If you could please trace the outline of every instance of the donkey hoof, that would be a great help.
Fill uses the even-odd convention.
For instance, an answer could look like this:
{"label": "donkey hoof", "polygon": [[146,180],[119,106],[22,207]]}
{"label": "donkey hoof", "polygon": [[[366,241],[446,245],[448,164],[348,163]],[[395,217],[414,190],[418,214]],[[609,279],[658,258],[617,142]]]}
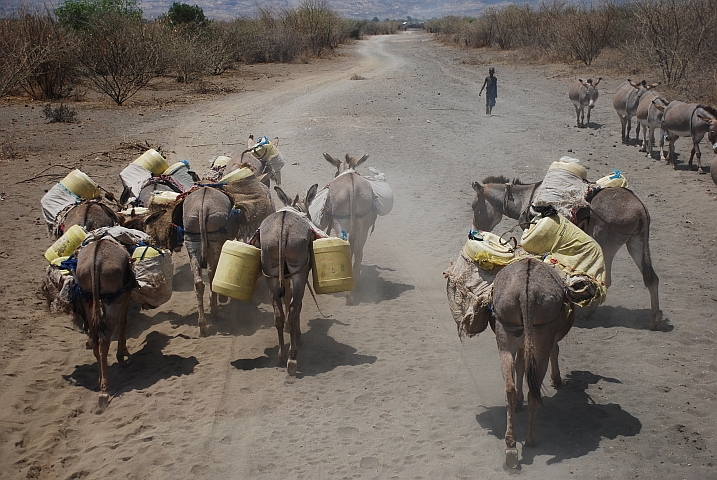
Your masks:
{"label": "donkey hoof", "polygon": [[208,332],[208,329],[207,325],[200,325],[200,336],[203,337],[207,336]]}
{"label": "donkey hoof", "polygon": [[99,396],[98,402],[98,406],[100,410],[101,411],[105,410],[108,407],[110,399],[109,395],[106,393],[101,393]]}
{"label": "donkey hoof", "polygon": [[291,376],[295,376],[297,371],[297,360],[293,359],[289,359],[287,362],[287,373]]}
{"label": "donkey hoof", "polygon": [[518,453],[517,449],[513,448],[506,448],[506,466],[511,469],[516,469],[518,466]]}

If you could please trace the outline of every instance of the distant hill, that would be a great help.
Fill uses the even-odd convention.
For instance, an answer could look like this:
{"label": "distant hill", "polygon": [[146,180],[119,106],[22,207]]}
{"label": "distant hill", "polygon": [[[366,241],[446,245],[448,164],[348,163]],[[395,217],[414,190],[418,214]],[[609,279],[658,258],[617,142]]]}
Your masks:
{"label": "distant hill", "polygon": [[[475,16],[486,7],[493,5],[497,6],[512,3],[501,0],[486,0],[482,1],[456,0],[433,1],[429,0],[328,0],[328,6],[343,17],[357,19],[405,19],[409,16],[416,20],[435,18],[451,15],[466,16]],[[258,6],[275,9],[294,8],[301,4],[304,0],[180,0],[180,2],[201,7],[207,17],[218,20],[229,20],[239,17],[252,17],[258,12]],[[19,5],[28,5],[34,8],[44,8],[47,4],[51,9],[59,4],[60,0],[0,0],[0,14],[7,16],[16,10]],[[167,12],[173,0],[140,0],[138,3],[147,19],[155,18]]]}

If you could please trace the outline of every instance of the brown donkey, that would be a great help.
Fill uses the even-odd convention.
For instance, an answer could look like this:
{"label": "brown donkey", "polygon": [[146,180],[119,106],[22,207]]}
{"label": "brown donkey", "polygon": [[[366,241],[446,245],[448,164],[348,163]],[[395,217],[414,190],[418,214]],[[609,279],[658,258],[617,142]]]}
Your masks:
{"label": "brown donkey", "polygon": [[[374,194],[370,182],[358,174],[355,169],[370,157],[365,155],[357,159],[346,154],[344,161],[332,157],[327,153],[323,153],[324,158],[337,169],[335,177],[328,185],[328,193],[325,208],[326,214],[322,216],[322,223],[319,227],[331,234],[331,228],[338,223],[343,231],[347,234],[353,260],[353,269],[354,283],[357,288],[360,283],[360,269],[363,257],[363,251],[369,232],[375,224],[377,213],[374,202]],[[353,304],[352,291],[346,291],[346,305]]]}
{"label": "brown donkey", "polygon": [[[631,190],[624,188],[605,188],[598,192],[590,203],[591,214],[585,230],[602,247],[605,263],[607,288],[611,286],[611,266],[617,252],[624,244],[642,274],[643,281],[650,294],[651,304],[652,330],[656,329],[662,318],[658,296],[659,279],[652,266],[649,244],[650,215],[642,202]],[[472,206],[474,228],[490,232],[501,220],[503,215],[523,222],[527,221],[526,215],[540,182],[531,184],[521,184],[518,180],[511,181],[505,177],[486,177],[482,182],[473,182],[473,188],[476,193]]]}
{"label": "brown donkey", "polygon": [[514,425],[514,415],[516,408],[521,408],[523,401],[523,378],[525,374],[528,386],[529,425],[524,446],[536,446],[535,427],[535,416],[538,405],[542,404],[541,387],[550,361],[551,369],[551,385],[557,388],[563,385],[558,363],[559,348],[557,343],[566,335],[573,325],[574,313],[566,302],[562,277],[554,268],[536,259],[528,258],[513,263],[505,267],[497,274],[493,284],[492,305],[495,322],[495,330],[502,374],[505,380],[505,390],[507,409],[507,429],[505,434],[506,450],[506,465],[510,468],[517,468],[518,462]]}
{"label": "brown donkey", "polygon": [[[308,212],[308,206],[314,198],[318,185],[314,184],[308,191],[302,202],[298,196],[292,201],[279,186],[275,186],[275,191],[285,207],[270,215],[261,224],[259,230],[260,234],[261,260],[262,269],[270,291],[274,312],[274,319],[279,341],[279,362],[286,361],[288,375],[295,375],[297,370],[298,341],[300,336],[300,316],[303,299],[310,269],[311,248],[315,236]],[[287,316],[282,305],[282,296],[288,313],[287,327],[290,335],[288,356],[285,351],[283,333]]]}
{"label": "brown donkey", "polygon": [[117,359],[120,364],[124,364],[125,358],[129,357],[125,335],[128,307],[134,282],[134,278],[130,265],[130,257],[125,248],[109,239],[101,239],[81,248],[77,256],[76,276],[81,292],[84,308],[84,315],[87,321],[89,339],[99,366],[99,384],[100,388],[99,403],[100,409],[105,409],[109,403],[109,387],[107,358],[112,335],[118,329],[118,338]]}

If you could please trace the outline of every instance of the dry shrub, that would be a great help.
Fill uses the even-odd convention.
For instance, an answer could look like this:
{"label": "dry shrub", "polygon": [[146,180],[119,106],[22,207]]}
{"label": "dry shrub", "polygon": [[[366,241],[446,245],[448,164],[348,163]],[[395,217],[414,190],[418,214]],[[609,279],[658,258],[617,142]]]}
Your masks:
{"label": "dry shrub", "polygon": [[35,69],[49,58],[50,44],[50,39],[36,36],[38,24],[42,24],[42,16],[36,13],[20,13],[17,18],[0,18],[0,97],[5,96],[29,77]]}
{"label": "dry shrub", "polygon": [[159,44],[155,37],[157,25],[146,24],[132,17],[110,14],[97,18],[86,31],[82,32],[83,38],[78,51],[78,59],[84,77],[89,80],[90,88],[111,98],[117,105],[121,105],[145,86],[157,75],[160,64]]}

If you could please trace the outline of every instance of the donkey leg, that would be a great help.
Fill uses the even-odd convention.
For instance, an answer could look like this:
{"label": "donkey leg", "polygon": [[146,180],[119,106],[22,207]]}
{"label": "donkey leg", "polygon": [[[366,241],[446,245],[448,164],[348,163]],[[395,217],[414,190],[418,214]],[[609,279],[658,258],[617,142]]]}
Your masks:
{"label": "donkey leg", "polygon": [[565,385],[560,372],[558,359],[559,355],[559,346],[557,341],[556,341],[551,352],[550,357],[550,364],[551,386],[555,388],[559,388]]}
{"label": "donkey leg", "polygon": [[210,243],[209,248],[207,266],[207,270],[209,282],[210,294],[210,313],[212,317],[216,318],[218,314],[218,301],[217,294],[212,291],[212,285],[219,259],[220,251],[218,251],[221,247],[216,243]]}
{"label": "donkey leg", "polygon": [[298,343],[300,332],[300,315],[303,303],[303,297],[307,280],[306,272],[292,277],[292,284],[291,301],[288,313],[289,330],[290,336],[290,341],[287,364],[287,373],[293,377],[296,373],[297,369]]}
{"label": "donkey leg", "polygon": [[516,340],[508,335],[500,322],[496,322],[496,340],[498,345],[501,371],[505,381],[505,394],[507,410],[507,427],[505,435],[506,451],[506,467],[513,469],[518,467],[518,453],[516,446],[514,427],[514,416],[517,399],[517,393],[515,381],[515,356],[517,353],[518,345]]}
{"label": "donkey leg", "polygon": [[201,273],[201,268],[198,257],[194,255],[190,255],[190,265],[194,279],[195,294],[197,298],[198,314],[198,325],[200,329],[200,336],[205,336],[207,333],[207,326],[206,319],[203,307],[203,300],[205,285],[204,285]]}
{"label": "donkey leg", "polygon": [[121,299],[121,308],[119,313],[117,359],[121,365],[125,365],[125,360],[129,358],[130,355],[126,345],[126,337],[127,313],[131,297],[131,292],[126,292]]}
{"label": "donkey leg", "polygon": [[278,287],[278,279],[274,278],[267,278],[267,283],[271,294],[274,313],[274,321],[277,332],[279,345],[278,358],[279,366],[286,360],[284,345],[284,336],[283,334],[285,322],[285,316],[282,301]]}
{"label": "donkey leg", "polygon": [[100,338],[94,345],[94,353],[98,362],[99,370],[99,380],[100,392],[98,400],[98,406],[100,410],[104,410],[109,404],[109,394],[108,369],[107,360],[109,349],[109,342]]}
{"label": "donkey leg", "polygon": [[628,252],[642,274],[644,284],[650,293],[651,305],[651,313],[652,319],[651,330],[655,330],[662,319],[662,313],[659,306],[659,296],[658,292],[659,286],[659,278],[652,267],[649,250],[649,245],[646,245],[641,236],[637,235],[629,239],[627,243]]}
{"label": "donkey leg", "polygon": [[521,347],[517,350],[514,362],[515,374],[516,399],[515,404],[515,411],[522,411],[524,399],[523,384],[525,371],[524,348]]}

